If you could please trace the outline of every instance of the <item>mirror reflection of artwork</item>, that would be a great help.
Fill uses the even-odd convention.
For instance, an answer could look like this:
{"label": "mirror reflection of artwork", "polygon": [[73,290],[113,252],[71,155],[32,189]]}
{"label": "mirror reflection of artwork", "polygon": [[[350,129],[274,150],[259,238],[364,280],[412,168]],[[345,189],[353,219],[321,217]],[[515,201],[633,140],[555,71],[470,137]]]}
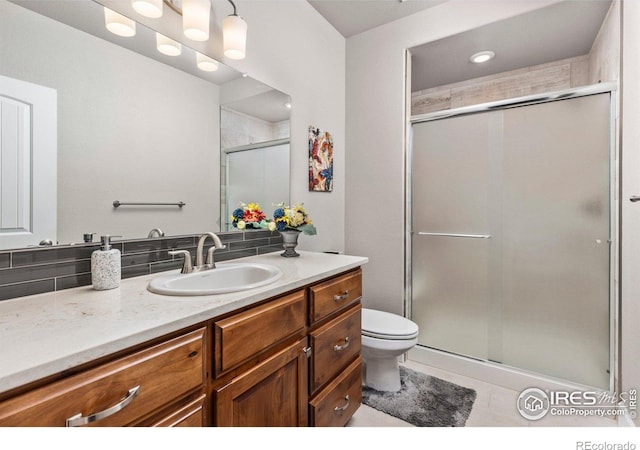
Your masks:
{"label": "mirror reflection of artwork", "polygon": [[309,191],[331,192],[333,189],[333,139],[330,133],[322,131],[316,127],[310,126],[309,129]]}

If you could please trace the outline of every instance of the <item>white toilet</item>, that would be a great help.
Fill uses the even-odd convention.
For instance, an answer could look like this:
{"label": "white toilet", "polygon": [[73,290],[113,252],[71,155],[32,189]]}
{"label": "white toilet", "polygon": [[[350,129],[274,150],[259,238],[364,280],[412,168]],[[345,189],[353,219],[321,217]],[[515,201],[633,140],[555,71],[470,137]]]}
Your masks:
{"label": "white toilet", "polygon": [[379,391],[398,392],[401,388],[398,361],[398,357],[413,347],[417,344],[419,328],[417,324],[408,319],[398,315],[381,311],[362,308],[362,356],[365,364],[364,379],[364,385]]}

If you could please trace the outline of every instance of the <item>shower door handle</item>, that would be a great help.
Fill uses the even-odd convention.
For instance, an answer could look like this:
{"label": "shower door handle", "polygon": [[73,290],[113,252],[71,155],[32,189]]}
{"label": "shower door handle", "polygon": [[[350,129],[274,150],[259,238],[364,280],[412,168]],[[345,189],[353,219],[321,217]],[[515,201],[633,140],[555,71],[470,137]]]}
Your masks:
{"label": "shower door handle", "polygon": [[640,196],[632,196],[631,198],[630,196],[630,201],[632,202],[636,202],[640,201]]}
{"label": "shower door handle", "polygon": [[485,239],[489,239],[492,235],[483,235],[467,234],[445,233],[436,233],[422,232],[418,232],[418,235],[424,236],[428,236],[451,237],[462,238]]}

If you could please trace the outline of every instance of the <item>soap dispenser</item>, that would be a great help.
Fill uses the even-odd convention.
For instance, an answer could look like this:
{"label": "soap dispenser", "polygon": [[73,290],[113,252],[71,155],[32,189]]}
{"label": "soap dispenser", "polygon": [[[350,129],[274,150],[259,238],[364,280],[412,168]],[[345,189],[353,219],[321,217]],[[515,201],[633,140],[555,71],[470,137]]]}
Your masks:
{"label": "soap dispenser", "polygon": [[120,284],[121,274],[121,254],[119,250],[111,247],[111,235],[101,236],[101,248],[93,252],[91,256],[91,263],[92,285],[95,290],[105,290],[117,288]]}

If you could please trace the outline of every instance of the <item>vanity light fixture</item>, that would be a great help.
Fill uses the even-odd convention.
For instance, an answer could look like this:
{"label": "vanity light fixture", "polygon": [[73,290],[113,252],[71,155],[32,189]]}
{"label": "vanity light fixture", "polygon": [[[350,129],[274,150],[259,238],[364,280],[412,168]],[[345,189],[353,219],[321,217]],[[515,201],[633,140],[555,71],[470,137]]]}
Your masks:
{"label": "vanity light fixture", "polygon": [[207,56],[200,53],[201,52],[196,52],[196,57],[197,67],[201,70],[211,72],[218,70],[219,66],[219,63],[213,59]]}
{"label": "vanity light fixture", "polygon": [[161,34],[156,32],[156,37],[157,49],[159,52],[169,56],[176,56],[180,55],[182,51],[182,44]]}
{"label": "vanity light fixture", "polygon": [[[165,4],[178,14],[182,15],[183,21],[183,32],[187,38],[197,41],[205,41],[209,39],[209,32],[211,0],[162,0]],[[247,23],[238,15],[235,3],[231,0],[226,0],[233,6],[233,13],[222,20],[223,42],[223,52],[226,57],[237,60],[244,59],[246,55]],[[148,1],[146,0],[132,0],[135,1]]]}
{"label": "vanity light fixture", "polygon": [[470,57],[470,61],[473,63],[480,64],[488,61],[494,58],[496,54],[492,51],[482,51],[474,54]]}
{"label": "vanity light fixture", "polygon": [[153,18],[160,18],[163,14],[163,0],[132,0],[131,4],[134,10],[140,14],[146,17]]}
{"label": "vanity light fixture", "polygon": [[108,30],[114,34],[124,37],[133,37],[136,33],[136,23],[132,20],[116,12],[104,7],[105,21],[105,25]]}
{"label": "vanity light fixture", "polygon": [[224,54],[231,59],[238,60],[244,59],[246,55],[247,22],[237,15],[235,3],[231,0],[228,0],[233,7],[233,13],[222,20]]}
{"label": "vanity light fixture", "polygon": [[184,35],[188,38],[195,41],[205,41],[209,39],[209,27],[211,3],[210,0],[183,0],[182,3],[183,29]]}

